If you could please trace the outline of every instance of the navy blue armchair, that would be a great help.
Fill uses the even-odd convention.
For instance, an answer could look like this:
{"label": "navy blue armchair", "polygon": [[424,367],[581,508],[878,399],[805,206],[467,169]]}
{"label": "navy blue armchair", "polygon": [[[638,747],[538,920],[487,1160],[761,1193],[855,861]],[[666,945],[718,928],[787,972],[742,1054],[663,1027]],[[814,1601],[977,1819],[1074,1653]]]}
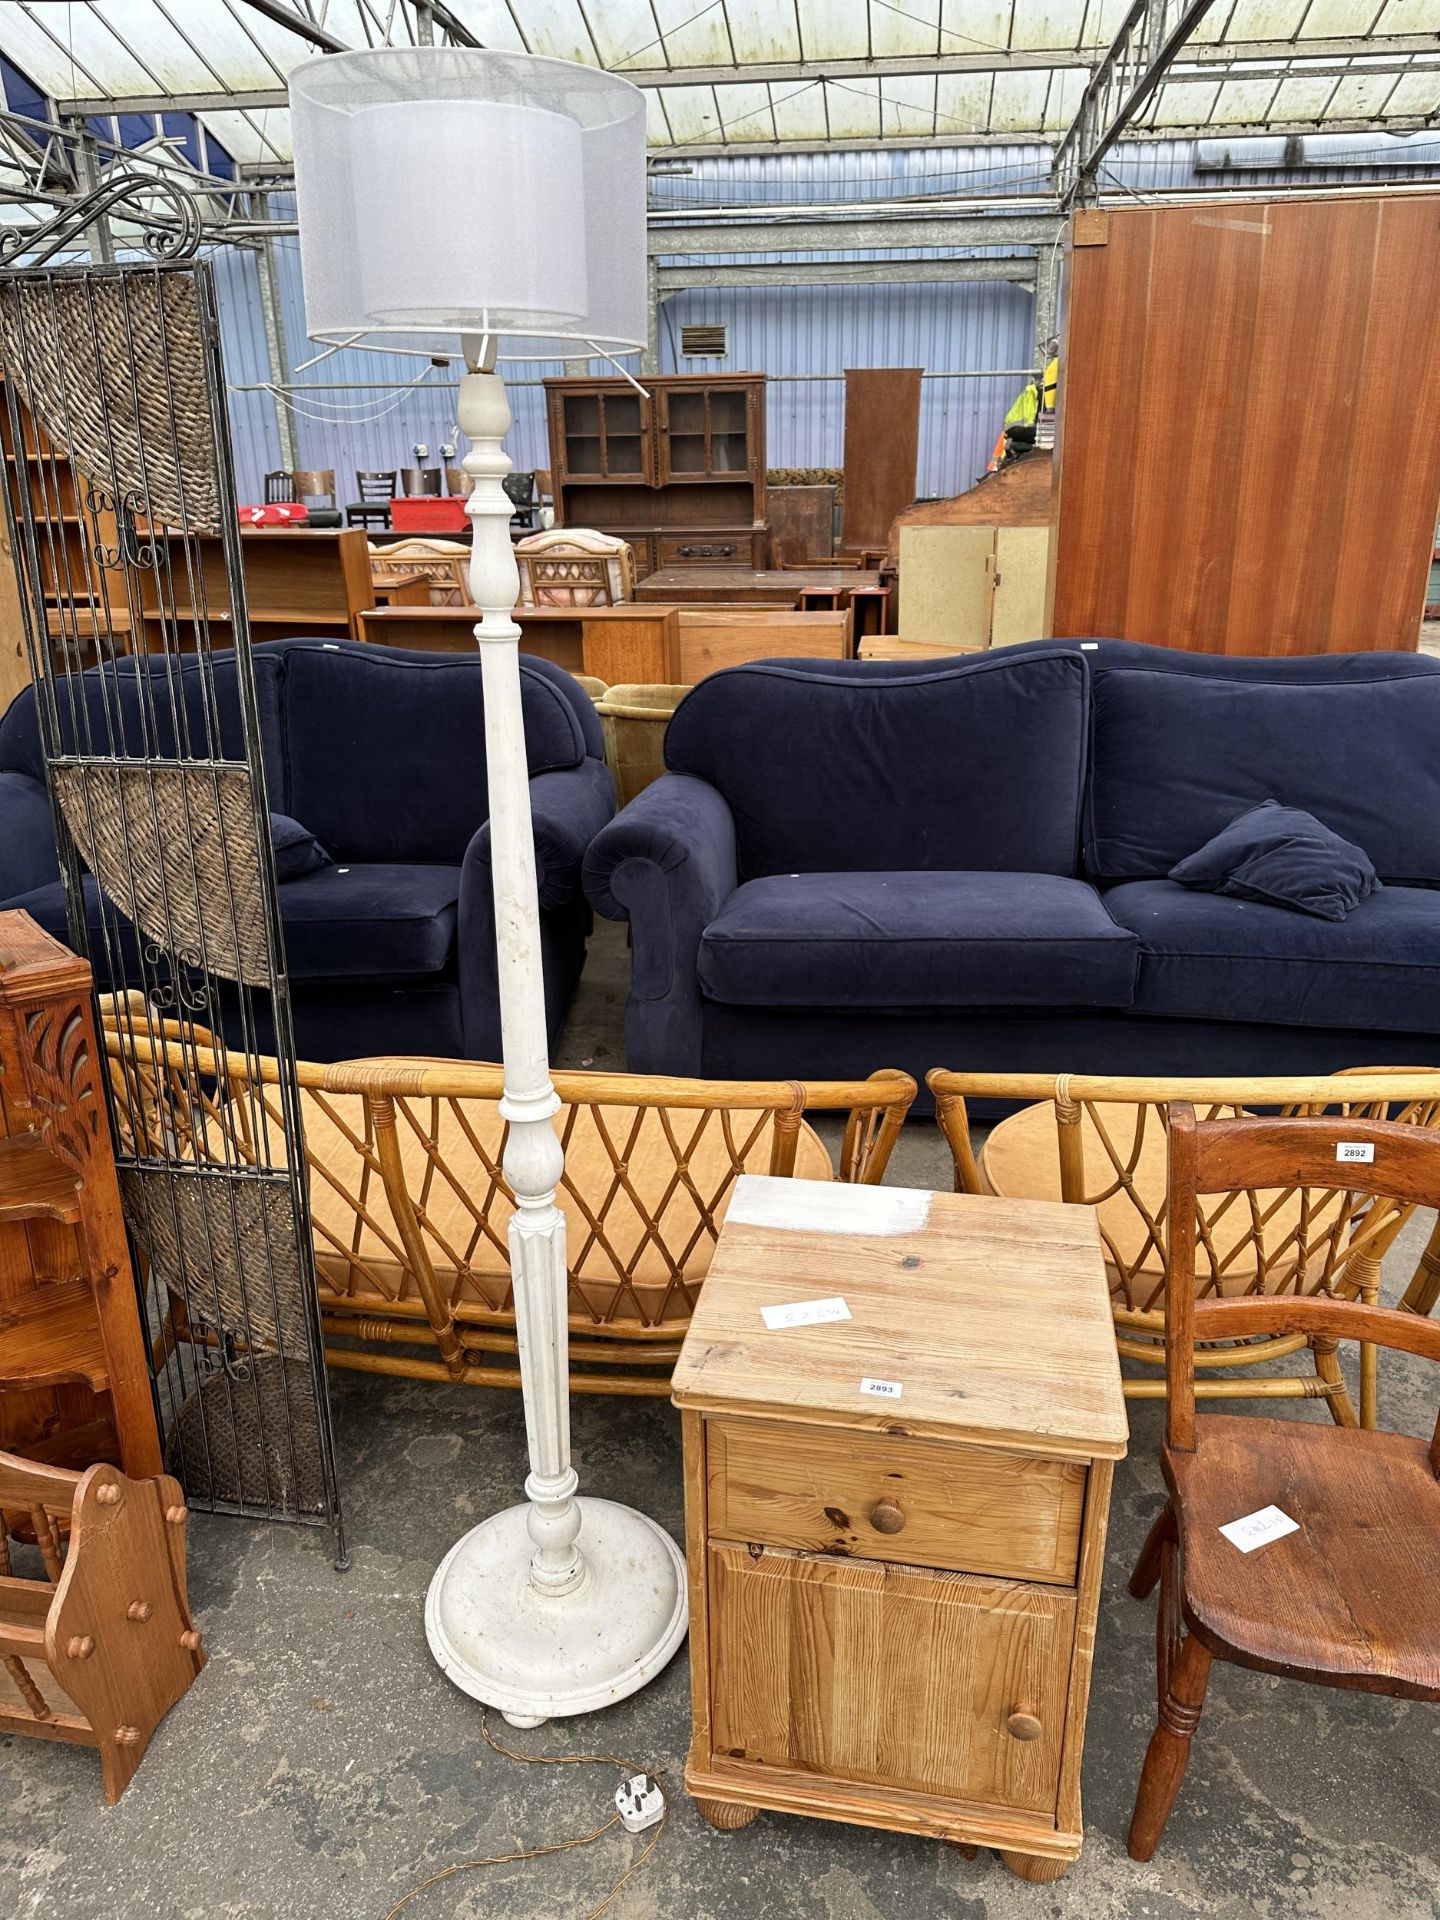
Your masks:
{"label": "navy blue armchair", "polygon": [[[842,1078],[894,1063],[918,1077],[937,1063],[972,1070],[1247,1074],[1325,1072],[1353,1064],[1440,1064],[1440,662],[1401,653],[1236,660],[1117,642],[1045,641],[937,663],[772,661],[722,671],[689,692],[666,732],[666,773],[599,832],[585,859],[585,886],[595,908],[629,923],[634,967],[625,1018],[631,1071],[737,1078]],[[1308,811],[1369,853],[1385,885],[1340,922],[1179,886],[1168,871],[1241,813],[1270,798]]]}
{"label": "navy blue armchair", "polygon": [[[348,642],[291,638],[254,648],[259,725],[272,813],[300,823],[330,859],[279,884],[299,1052],[321,1061],[385,1051],[498,1060],[500,1040],[481,671],[478,656],[426,654]],[[598,717],[584,689],[550,662],[522,656],[521,683],[539,882],[547,1022],[555,1042],[583,963],[591,916],[580,883],[584,850],[616,808]],[[21,907],[63,939],[66,925],[32,691],[24,691],[0,721],[0,907]],[[222,742],[230,754],[242,751],[233,657],[221,655],[214,674]],[[171,700],[143,701],[141,676],[156,667],[127,662],[122,724],[140,731],[142,711],[170,713]],[[199,666],[186,665],[181,706],[199,723],[203,690]]]}

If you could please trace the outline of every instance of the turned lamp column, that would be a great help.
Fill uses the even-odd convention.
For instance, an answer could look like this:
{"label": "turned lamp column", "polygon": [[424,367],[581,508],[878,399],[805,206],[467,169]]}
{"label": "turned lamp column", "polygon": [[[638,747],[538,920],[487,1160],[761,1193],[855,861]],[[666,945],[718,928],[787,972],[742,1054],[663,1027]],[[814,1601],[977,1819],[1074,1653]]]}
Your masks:
{"label": "turned lamp column", "polygon": [[475,482],[466,507],[473,526],[470,590],[482,617],[474,629],[481,656],[505,1087],[500,1112],[509,1125],[503,1171],[515,1198],[509,1240],[530,1469],[525,1489],[530,1505],[527,1525],[535,1549],[529,1576],[536,1590],[560,1596],[585,1583],[589,1573],[576,1545],[581,1523],[569,1435],[566,1222],[555,1200],[564,1157],[552,1122],[559,1104],[549,1073],[533,837],[518,660],[519,627],[512,615],[520,583],[509,532],[513,509],[502,483],[512,464],[502,445],[512,419],[502,379],[493,370],[493,344],[465,340],[468,372],[459,385],[458,422],[471,443],[462,468]]}
{"label": "turned lamp column", "polygon": [[[626,79],[589,67],[526,55],[430,45],[327,54],[291,70],[290,101],[307,323],[311,336],[342,349],[369,335],[448,363],[459,343],[468,370],[460,383],[459,422],[469,441],[471,576],[482,677],[507,1139],[503,1172],[515,1199],[509,1242],[528,1452],[525,1501],[481,1520],[443,1558],[426,1597],[426,1633],[437,1662],[456,1685],[520,1725],[604,1707],[642,1687],[673,1655],[686,1629],[684,1558],[663,1527],[620,1503],[579,1494],[570,1456],[566,1228],[556,1197],[564,1166],[548,1063],[539,905],[514,606],[519,582],[510,540],[504,438],[512,422],[495,359],[641,351],[646,339],[645,96]],[[436,194],[436,178],[481,183],[460,194]]]}

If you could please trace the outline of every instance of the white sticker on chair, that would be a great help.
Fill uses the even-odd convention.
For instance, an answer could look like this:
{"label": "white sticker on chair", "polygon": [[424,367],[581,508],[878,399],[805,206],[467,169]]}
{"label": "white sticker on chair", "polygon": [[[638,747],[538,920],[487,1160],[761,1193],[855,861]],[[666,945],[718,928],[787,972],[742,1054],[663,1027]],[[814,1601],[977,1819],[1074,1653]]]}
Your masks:
{"label": "white sticker on chair", "polygon": [[1219,1532],[1241,1551],[1247,1553],[1299,1530],[1299,1524],[1276,1506],[1271,1505],[1219,1527]]}
{"label": "white sticker on chair", "polygon": [[932,1195],[923,1190],[743,1174],[736,1182],[726,1217],[728,1222],[799,1232],[891,1236],[919,1232],[926,1226]]}
{"label": "white sticker on chair", "polygon": [[1335,1158],[1338,1162],[1361,1163],[1372,1163],[1374,1159],[1374,1144],[1370,1142],[1342,1142],[1337,1143]]}
{"label": "white sticker on chair", "polygon": [[862,1377],[859,1388],[860,1394],[892,1400],[899,1400],[903,1393],[903,1384],[899,1382],[869,1377]]}
{"label": "white sticker on chair", "polygon": [[849,1320],[852,1316],[844,1299],[840,1297],[768,1306],[760,1310],[767,1329],[774,1330]]}

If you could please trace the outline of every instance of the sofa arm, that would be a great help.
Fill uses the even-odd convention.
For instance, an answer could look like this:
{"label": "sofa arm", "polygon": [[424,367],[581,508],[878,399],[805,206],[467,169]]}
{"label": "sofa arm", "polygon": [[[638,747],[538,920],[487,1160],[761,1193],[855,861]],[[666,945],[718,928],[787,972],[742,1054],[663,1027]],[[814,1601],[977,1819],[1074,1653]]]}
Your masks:
{"label": "sofa arm", "polygon": [[[580,884],[585,848],[616,811],[614,781],[604,762],[591,757],[575,768],[539,774],[529,784],[536,862],[547,1029],[552,1046],[557,1039],[583,960],[590,915]],[[499,1058],[498,971],[490,825],[488,821],[472,836],[463,861],[458,905],[457,954],[462,1024],[468,1058]]]}
{"label": "sofa arm", "polygon": [[0,770],[0,903],[57,882],[60,876],[50,803],[44,786],[19,770]]}
{"label": "sofa arm", "polygon": [[[529,783],[540,908],[546,910],[564,906],[581,891],[581,864],[590,843],[616,812],[614,778],[603,761],[589,756],[579,767],[538,774]],[[465,855],[461,895],[461,919],[466,911],[466,890],[482,881],[488,896],[491,888],[491,831],[488,819],[471,839]]]}
{"label": "sofa arm", "polygon": [[584,861],[584,885],[592,905],[606,917],[630,921],[633,972],[626,1016],[627,1064],[631,1071],[688,1076],[701,1074],[702,1005],[697,968],[701,936],[738,883],[734,819],[720,792],[695,777],[668,773],[645,789],[595,838]]}

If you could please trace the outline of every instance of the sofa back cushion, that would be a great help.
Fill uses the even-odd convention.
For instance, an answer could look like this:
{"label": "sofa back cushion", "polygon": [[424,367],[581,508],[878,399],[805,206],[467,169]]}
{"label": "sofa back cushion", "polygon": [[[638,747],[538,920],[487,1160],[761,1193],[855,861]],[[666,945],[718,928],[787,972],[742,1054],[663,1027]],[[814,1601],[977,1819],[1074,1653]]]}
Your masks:
{"label": "sofa back cushion", "polygon": [[[104,668],[91,668],[81,677],[77,696],[73,682],[57,681],[56,712],[62,749],[105,755],[243,759],[246,752],[234,653],[227,650],[216,653],[206,667],[195,657],[167,661],[158,657],[123,659]],[[257,714],[271,806],[285,808],[281,718],[283,659],[263,647],[253,655]],[[44,761],[35,689],[23,689],[0,721],[0,767],[44,781]]]}
{"label": "sofa back cushion", "polygon": [[1419,655],[1378,653],[1265,659],[1198,655],[1107,640],[1089,651],[1093,689],[1092,767],[1086,829],[1086,869],[1099,880],[1160,877],[1210,839],[1238,815],[1270,798],[1308,812],[1368,854],[1383,882],[1440,886],[1440,662]]}
{"label": "sofa back cushion", "polygon": [[670,770],[696,776],[719,790],[733,811],[741,880],[777,873],[906,870],[1031,871],[1073,876],[1077,865],[1087,729],[1087,665],[1080,653],[1059,645],[922,666],[905,663],[772,661],[726,669],[699,683],[682,701],[666,732],[665,759]]}
{"label": "sofa back cushion", "polygon": [[[285,742],[289,812],[337,859],[403,863],[459,863],[473,834],[488,817],[482,676],[478,655],[424,654],[354,643],[293,640],[285,649]],[[579,765],[585,756],[586,742],[575,707],[554,677],[521,658],[520,669],[525,741],[530,774]]]}

